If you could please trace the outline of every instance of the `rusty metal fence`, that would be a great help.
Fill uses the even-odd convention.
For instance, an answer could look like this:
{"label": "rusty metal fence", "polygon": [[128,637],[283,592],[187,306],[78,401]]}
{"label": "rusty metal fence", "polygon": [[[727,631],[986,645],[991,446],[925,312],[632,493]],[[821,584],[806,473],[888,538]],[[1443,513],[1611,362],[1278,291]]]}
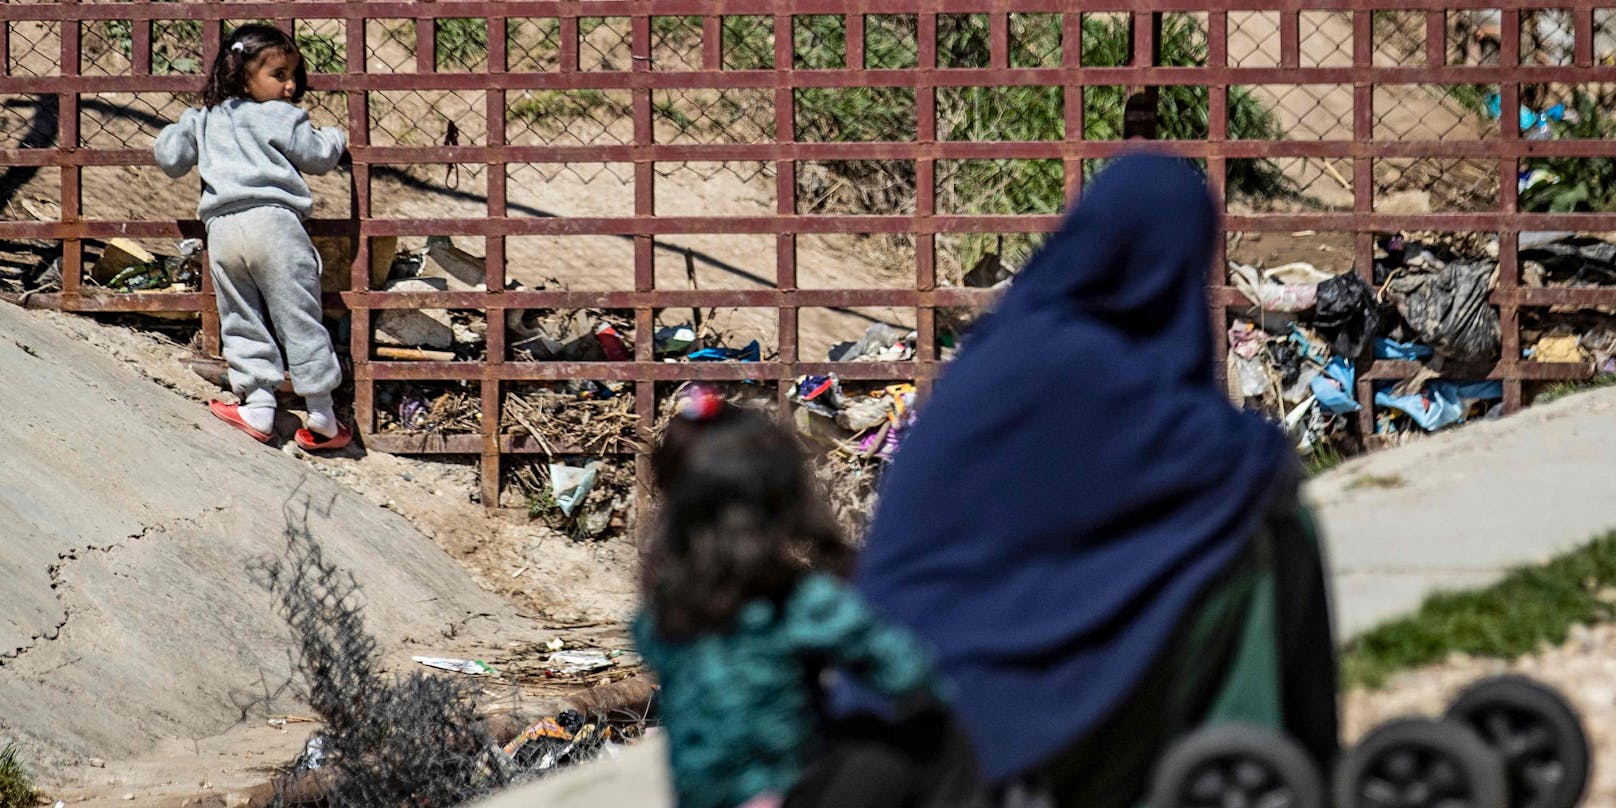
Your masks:
{"label": "rusty metal fence", "polygon": [[[1496,234],[1500,276],[1492,298],[1504,321],[1502,358],[1487,376],[1503,381],[1506,411],[1522,406],[1524,383],[1589,376],[1589,364],[1522,361],[1522,313],[1616,306],[1616,288],[1522,286],[1516,238],[1525,230],[1616,231],[1616,211],[1521,212],[1519,176],[1531,161],[1616,158],[1616,144],[1599,138],[1531,140],[1509,110],[1581,89],[1601,101],[1616,72],[1616,12],[1593,1],[1143,0],[1074,4],[1049,0],[516,0],[217,2],[10,2],[0,7],[0,239],[56,245],[63,269],[59,291],[33,295],[30,303],[79,312],[190,312],[201,318],[204,347],[216,351],[218,326],[208,285],[154,294],[111,293],[87,276],[86,245],[113,238],[168,239],[201,235],[199,223],[150,196],[154,133],[191,103],[229,25],[264,19],[295,33],[313,74],[308,105],[317,123],[347,125],[352,145],[352,174],[319,186],[313,235],[355,239],[350,272],[327,304],[348,310],[355,416],[373,449],[480,456],[484,501],[498,503],[503,465],[513,456],[584,451],[500,428],[512,385],[582,379],[628,383],[640,435],[657,419],[657,386],[693,379],[775,385],[782,405],[795,376],[834,373],[847,380],[932,380],[939,369],[939,319],[990,304],[992,292],[963,279],[984,254],[1024,256],[1056,222],[1060,195],[1080,192],[1084,176],[1122,150],[1135,96],[1155,109],[1159,147],[1202,162],[1219,191],[1229,235],[1209,276],[1219,320],[1249,304],[1225,279],[1225,261],[1267,244],[1264,261],[1297,256],[1370,274],[1378,234],[1412,231]],[[506,344],[509,313],[582,309],[622,311],[633,347],[630,362],[525,361]],[[730,308],[769,314],[763,362],[659,362],[653,336],[665,311]],[[482,245],[481,283],[424,291],[389,291],[372,265],[379,244],[443,236]],[[464,434],[411,435],[378,431],[378,390],[392,383],[465,382],[479,390],[478,425]],[[799,339],[800,320],[828,310],[879,319],[895,311],[918,335],[910,361],[829,362]],[[481,352],[449,361],[389,361],[377,353],[376,321],[406,310],[459,311],[487,331]],[[878,247],[877,272],[803,269],[802,244],[847,233]],[[589,239],[622,247],[581,255],[618,264],[559,285],[542,278],[569,255],[563,244]],[[1417,363],[1381,361],[1361,370],[1357,393],[1372,427],[1373,383],[1417,373]],[[745,281],[694,288],[697,262]],[[690,246],[700,240],[729,243],[752,268]],[[688,176],[719,184],[712,198],[681,198]],[[853,253],[815,251],[829,265]]]}

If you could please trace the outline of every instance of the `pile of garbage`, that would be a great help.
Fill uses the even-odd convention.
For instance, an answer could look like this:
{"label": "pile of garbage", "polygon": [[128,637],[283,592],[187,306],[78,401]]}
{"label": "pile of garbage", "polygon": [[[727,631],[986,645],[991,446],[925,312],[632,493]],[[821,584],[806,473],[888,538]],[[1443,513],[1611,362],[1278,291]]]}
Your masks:
{"label": "pile of garbage", "polygon": [[454,382],[410,382],[378,384],[376,390],[376,410],[378,434],[397,433],[431,435],[464,434],[481,432],[482,414],[479,382]]}
{"label": "pile of garbage", "polygon": [[[1304,456],[1325,450],[1347,455],[1362,449],[1361,439],[1372,437],[1385,443],[1494,413],[1503,394],[1500,382],[1483,380],[1499,357],[1501,334],[1498,312],[1487,300],[1497,281],[1497,249],[1471,240],[1419,240],[1401,234],[1378,242],[1372,288],[1357,271],[1333,275],[1301,262],[1267,269],[1230,262],[1230,282],[1254,305],[1249,315],[1230,324],[1227,375],[1232,399],[1281,423]],[[1358,370],[1379,361],[1419,363],[1402,381],[1377,381],[1373,384],[1374,436],[1358,436],[1353,424],[1363,408],[1357,397]]]}
{"label": "pile of garbage", "polygon": [[530,518],[543,520],[547,525],[579,541],[600,539],[623,534],[634,521],[636,498],[635,462],[631,455],[610,455],[598,457],[567,455],[517,463],[505,474],[501,507],[527,508]]}
{"label": "pile of garbage", "polygon": [[548,454],[555,454],[559,447],[573,447],[592,454],[611,454],[635,451],[643,445],[637,439],[634,397],[627,383],[589,380],[569,380],[553,382],[511,385],[503,399],[501,425],[502,434],[528,437]]}

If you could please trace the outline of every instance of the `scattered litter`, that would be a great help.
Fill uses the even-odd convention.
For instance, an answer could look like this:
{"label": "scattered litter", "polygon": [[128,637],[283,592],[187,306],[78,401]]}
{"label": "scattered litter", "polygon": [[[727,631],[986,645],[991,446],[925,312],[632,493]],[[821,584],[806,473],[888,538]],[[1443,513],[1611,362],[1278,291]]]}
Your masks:
{"label": "scattered litter", "polygon": [[561,651],[552,653],[547,659],[546,670],[551,674],[568,676],[585,674],[613,667],[614,663],[612,659],[607,653],[599,651]]}
{"label": "scattered litter", "polygon": [[439,658],[419,656],[413,656],[412,660],[427,667],[469,675],[486,675],[495,673],[494,668],[479,660],[474,660]]}
{"label": "scattered litter", "polygon": [[599,472],[600,465],[597,461],[582,468],[558,464],[550,464],[548,468],[551,482],[551,493],[557,506],[565,516],[571,517],[575,508],[584,501],[593,487]]}
{"label": "scattered litter", "polygon": [[316,734],[307,741],[302,758],[302,766],[309,770],[316,770],[322,767],[325,759],[325,740],[324,736]]}

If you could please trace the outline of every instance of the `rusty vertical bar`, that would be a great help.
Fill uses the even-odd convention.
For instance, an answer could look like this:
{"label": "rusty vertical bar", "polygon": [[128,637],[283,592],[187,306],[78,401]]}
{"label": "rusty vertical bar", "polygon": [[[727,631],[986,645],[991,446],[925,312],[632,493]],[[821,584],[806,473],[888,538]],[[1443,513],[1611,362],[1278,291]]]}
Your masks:
{"label": "rusty vertical bar", "polygon": [[1428,11],[1426,15],[1426,62],[1429,67],[1440,67],[1445,65],[1447,61],[1447,38],[1446,11]]}
{"label": "rusty vertical bar", "polygon": [[[200,316],[202,329],[202,351],[210,357],[222,357],[221,327],[219,315],[216,305],[210,303],[202,305]],[[222,46],[223,31],[221,22],[213,21],[202,25],[202,40],[203,64],[210,65]],[[214,293],[211,272],[201,272],[201,291],[205,297],[211,298]]]}
{"label": "rusty vertical bar", "polygon": [[[1228,136],[1228,84],[1216,83],[1208,86],[1208,141],[1214,144],[1225,142]],[[1226,67],[1228,58],[1228,38],[1227,11],[1210,11],[1208,15],[1208,67],[1215,70]],[[1220,216],[1227,213],[1227,158],[1215,154],[1207,159],[1207,174],[1214,187]],[[1220,236],[1215,245],[1212,265],[1209,269],[1209,285],[1214,288],[1225,285],[1226,238]],[[1220,361],[1226,349],[1226,340],[1215,340]],[[1220,325],[1224,318],[1220,307],[1213,324]]]}
{"label": "rusty vertical bar", "polygon": [[702,70],[717,71],[723,69],[723,18],[715,14],[702,17],[703,32],[702,37]]}
{"label": "rusty vertical bar", "polygon": [[[415,30],[416,72],[422,74],[428,74],[436,72],[436,17],[417,16]],[[435,5],[428,1],[418,2],[418,6],[424,5],[430,7]]]}
{"label": "rusty vertical bar", "polygon": [[[357,430],[364,435],[374,434],[377,425],[375,409],[375,384],[370,365],[371,337],[371,311],[368,297],[373,283],[370,270],[373,246],[365,225],[370,220],[370,165],[357,159],[351,166],[350,206],[351,228],[355,236],[355,262],[350,283],[354,290],[364,290],[366,294],[354,296],[357,304],[350,307],[350,358],[354,374],[354,414]],[[345,71],[350,74],[367,73],[367,22],[362,9],[346,16],[344,25]],[[348,132],[350,145],[362,147],[370,144],[369,93],[355,92],[348,95]]]}
{"label": "rusty vertical bar", "polygon": [[[1352,14],[1352,58],[1354,77],[1353,130],[1355,144],[1362,145],[1371,142],[1374,138],[1373,84],[1361,78],[1373,65],[1372,10],[1354,10]],[[1373,160],[1359,153],[1353,159],[1354,219],[1363,220],[1372,213],[1374,203]],[[1370,231],[1354,232],[1354,269],[1367,280],[1373,283],[1374,232]],[[1357,386],[1360,434],[1366,437],[1374,434],[1375,428],[1373,385],[1361,379]]]}
{"label": "rusty vertical bar", "polygon": [[1130,28],[1132,36],[1131,65],[1138,66],[1155,65],[1157,53],[1156,35],[1159,30],[1159,20],[1155,12],[1139,11],[1131,13]]}
{"label": "rusty vertical bar", "polygon": [[1009,52],[1009,13],[996,11],[989,14],[989,67],[993,69],[1007,69],[1010,63]]}
{"label": "rusty vertical bar", "polygon": [[1594,65],[1596,31],[1593,8],[1576,8],[1571,10],[1573,17],[1574,49],[1574,65],[1581,67],[1590,67]]}
{"label": "rusty vertical bar", "polygon": [[579,70],[580,33],[579,26],[579,19],[576,15],[562,16],[558,23],[559,49],[559,70],[563,72],[574,72]]}
{"label": "rusty vertical bar", "polygon": [[[131,72],[135,75],[150,75],[152,71],[153,22],[149,20],[139,19],[131,21]],[[143,4],[149,4],[151,0],[136,0]]]}
{"label": "rusty vertical bar", "polygon": [[[794,66],[794,18],[788,14],[774,15],[775,120],[775,140],[785,144],[795,141],[795,88],[785,77]],[[776,311],[779,361],[792,369],[788,375],[795,377],[798,358],[798,309],[788,302]],[[797,233],[783,232],[776,236],[776,288],[783,292],[794,292],[797,287]],[[794,160],[782,159],[775,162],[776,211],[779,215],[790,216],[796,214],[796,164]],[[777,400],[782,419],[790,416],[789,396],[790,380],[782,380],[777,387]]]}
{"label": "rusty vertical bar", "polygon": [[[932,220],[936,210],[936,159],[923,153],[915,162],[916,192],[916,289],[926,293],[936,288],[936,235]],[[935,85],[937,62],[936,14],[922,14],[917,25],[917,66],[921,79],[916,89],[916,142],[923,148],[937,144],[937,101]],[[936,310],[930,298],[923,295],[915,309],[916,329],[915,382],[922,395],[928,394],[935,376],[936,360]],[[1007,35],[1007,17],[996,13],[990,18],[990,35],[994,29],[991,25],[999,24],[999,32]]]}
{"label": "rusty vertical bar", "polygon": [[1293,6],[1287,4],[1279,13],[1280,58],[1279,66],[1283,68],[1298,68],[1300,64],[1300,12]]}
{"label": "rusty vertical bar", "polygon": [[865,68],[865,57],[866,51],[865,40],[866,16],[855,11],[846,14],[844,18],[845,24],[845,64],[848,69],[855,70],[861,70]]}
{"label": "rusty vertical bar", "polygon": [[[63,91],[58,98],[59,112],[58,154],[63,158],[60,170],[62,222],[73,223],[82,220],[82,179],[80,166],[69,163],[66,158],[80,147],[80,122],[79,97],[75,91]],[[78,308],[83,269],[83,244],[78,238],[66,238],[62,244],[62,308],[69,311]],[[82,23],[75,20],[62,21],[60,32],[60,74],[65,77],[77,76],[81,71],[80,52]],[[76,5],[79,0],[64,0],[65,5]]]}
{"label": "rusty vertical bar", "polygon": [[[654,141],[651,89],[638,86],[632,93],[634,169],[634,212],[636,220],[643,221],[655,216],[655,167],[648,150]],[[656,399],[655,384],[646,371],[654,362],[654,330],[655,312],[647,302],[637,302],[635,309],[635,350],[633,360],[636,364],[635,407],[639,434],[649,437],[654,433],[656,417]],[[643,548],[648,529],[653,478],[649,454],[642,452],[635,454],[638,545]],[[635,291],[648,292],[655,288],[655,244],[653,235],[635,234],[634,239]],[[650,17],[642,13],[631,17],[631,39],[632,71],[642,74],[650,70],[652,53]]]}
{"label": "rusty vertical bar", "polygon": [[[1081,84],[1067,83],[1063,88],[1063,104],[1064,142],[1068,149],[1084,140],[1084,92]],[[1062,13],[1062,46],[1061,65],[1068,70],[1080,68],[1082,60],[1082,14],[1074,9]],[[1083,162],[1080,158],[1068,156],[1063,159],[1065,199],[1072,200],[1082,188]]]}
{"label": "rusty vertical bar", "polygon": [[[503,295],[507,270],[507,241],[505,235],[490,235],[485,239],[484,285],[488,295],[484,310],[486,326],[484,374],[481,386],[482,423],[481,490],[485,506],[499,507],[503,487],[502,464],[500,449],[501,421],[504,384],[499,378],[499,371],[506,359],[506,312]],[[487,161],[487,215],[490,220],[501,220],[507,216],[507,164],[495,159]],[[503,89],[489,88],[485,96],[485,114],[488,146],[495,147],[506,145],[505,111],[506,95]],[[489,74],[501,74],[507,71],[507,20],[502,17],[488,17],[487,21],[488,67]]]}
{"label": "rusty vertical bar", "polygon": [[10,47],[11,23],[0,19],[0,76],[12,76],[11,65]]}
{"label": "rusty vertical bar", "polygon": [[[1501,361],[1512,364],[1521,360],[1519,309],[1516,299],[1519,271],[1518,246],[1519,229],[1507,221],[1505,227],[1499,234],[1499,288],[1504,291],[1504,301],[1499,308],[1501,335]],[[1500,136],[1506,144],[1518,144],[1521,138],[1521,128],[1517,111],[1520,107],[1520,81],[1517,72],[1511,71],[1500,85]],[[1500,188],[1499,195],[1499,210],[1505,214],[1512,214],[1518,211],[1518,183],[1519,159],[1510,154],[1499,159]],[[1520,12],[1506,11],[1501,22],[1500,65],[1506,67],[1516,67],[1520,61]],[[1506,378],[1503,382],[1503,408],[1506,415],[1516,413],[1522,407],[1523,391],[1519,378]]]}
{"label": "rusty vertical bar", "polygon": [[[1214,70],[1226,67],[1228,60],[1228,20],[1226,11],[1209,11],[1207,21],[1208,50],[1207,65]],[[1228,118],[1227,99],[1228,83],[1214,83],[1208,87],[1208,139],[1213,145],[1227,140]],[[1225,362],[1228,344],[1225,330],[1229,311],[1219,302],[1213,301],[1212,318],[1215,372],[1221,380],[1226,375]],[[1207,159],[1207,174],[1214,187],[1217,209],[1221,217],[1227,214],[1227,158],[1215,154]],[[1215,242],[1207,279],[1208,288],[1215,289],[1226,285],[1227,235],[1221,228]]]}

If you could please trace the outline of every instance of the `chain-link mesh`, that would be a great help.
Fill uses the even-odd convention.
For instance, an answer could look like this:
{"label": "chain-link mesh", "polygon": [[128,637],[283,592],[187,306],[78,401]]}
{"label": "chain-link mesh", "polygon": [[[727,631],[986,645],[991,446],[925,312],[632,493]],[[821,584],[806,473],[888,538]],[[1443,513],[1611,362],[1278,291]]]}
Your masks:
{"label": "chain-link mesh", "polygon": [[458,680],[416,672],[403,676],[385,676],[375,638],[366,631],[359,587],[354,578],[327,558],[307,528],[288,528],[288,550],[282,559],[260,562],[257,571],[291,629],[308,703],[323,724],[290,776],[277,780],[274,806],[337,805],[354,808],[395,808],[402,805],[455,806],[483,795],[509,782],[510,768],[477,717],[472,691]]}
{"label": "chain-link mesh", "polygon": [[10,24],[7,36],[9,52],[6,67],[9,74],[15,76],[50,76],[59,75],[61,71],[61,32],[60,23],[37,21],[18,21]]}
{"label": "chain-link mesh", "polygon": [[1352,65],[1352,48],[1353,30],[1352,13],[1343,11],[1302,11],[1299,17],[1298,28],[1299,50],[1299,63],[1301,67],[1343,67]]}
{"label": "chain-link mesh", "polygon": [[514,18],[507,20],[506,31],[507,69],[513,72],[545,72],[558,70],[560,61],[560,31],[559,20],[552,18]]}
{"label": "chain-link mesh", "polygon": [[[1353,89],[1347,85],[1259,85],[1250,87],[1230,88],[1230,98],[1244,95],[1252,99],[1276,121],[1278,130],[1286,140],[1350,140],[1353,136]],[[1240,126],[1231,116],[1230,139],[1270,139],[1271,131]]]}
{"label": "chain-link mesh", "polygon": [[160,93],[105,93],[81,97],[80,146],[86,148],[150,148],[163,127],[177,120],[187,107],[198,102],[195,96]]}
{"label": "chain-link mesh", "polygon": [[309,74],[331,74],[347,72],[346,49],[346,21],[327,19],[307,19],[295,21],[294,34]]}
{"label": "chain-link mesh", "polygon": [[584,17],[579,19],[579,49],[580,69],[587,71],[625,71],[630,69],[632,61],[632,32],[630,19],[626,17]]}
{"label": "chain-link mesh", "polygon": [[845,17],[833,15],[804,15],[793,18],[793,42],[795,67],[799,69],[833,69],[846,67]]}
{"label": "chain-link mesh", "polygon": [[722,68],[728,70],[748,70],[771,69],[774,64],[774,20],[765,16],[727,16],[722,18]]}
{"label": "chain-link mesh", "polygon": [[366,22],[366,71],[373,73],[414,73],[416,66],[416,22],[412,20],[392,19],[371,19]]}
{"label": "chain-link mesh", "polygon": [[1501,56],[1501,12],[1493,10],[1447,12],[1447,31],[1446,56],[1448,65],[1499,65]]}
{"label": "chain-link mesh", "polygon": [[1373,92],[1374,122],[1374,138],[1390,140],[1471,140],[1496,138],[1500,134],[1497,122],[1487,114],[1487,98],[1497,93],[1496,86],[1474,85],[1377,85]]}
{"label": "chain-link mesh", "polygon": [[1227,56],[1229,65],[1235,67],[1277,67],[1280,63],[1280,26],[1279,13],[1271,11],[1232,11],[1227,14],[1228,38]]}
{"label": "chain-link mesh", "polygon": [[703,67],[703,27],[701,18],[694,16],[665,16],[651,18],[651,65],[654,70],[665,71],[698,70]]}
{"label": "chain-link mesh", "polygon": [[774,139],[775,119],[773,91],[764,89],[704,90],[657,90],[652,92],[652,107],[656,128],[656,141],[668,143],[748,143],[765,142]]}
{"label": "chain-link mesh", "polygon": [[481,72],[488,70],[488,21],[484,18],[441,18],[435,21],[435,69],[439,72]]}
{"label": "chain-link mesh", "polygon": [[1428,211],[1476,212],[1496,208],[1499,196],[1499,178],[1495,161],[1468,159],[1418,158],[1377,160],[1374,165],[1376,210],[1391,212],[1421,212]]}
{"label": "chain-link mesh", "polygon": [[915,67],[918,63],[918,21],[916,15],[869,15],[865,17],[864,50],[863,56],[866,69],[902,69]]}
{"label": "chain-link mesh", "polygon": [[535,90],[509,94],[507,98],[506,123],[506,140],[513,145],[587,145],[632,143],[634,135],[630,92],[626,91],[582,89],[578,90]]}
{"label": "chain-link mesh", "polygon": [[1063,37],[1061,16],[1057,14],[1024,14],[1012,13],[1009,17],[1009,33],[1010,63],[1012,67],[1023,68],[1060,67],[1063,61]]}
{"label": "chain-link mesh", "polygon": [[937,66],[941,68],[987,68],[991,62],[987,44],[990,38],[990,23],[988,14],[939,14],[936,21],[937,41]]}
{"label": "chain-link mesh", "polygon": [[1426,14],[1419,11],[1379,10],[1372,12],[1373,64],[1377,66],[1413,66],[1426,64]]}
{"label": "chain-link mesh", "polygon": [[483,145],[487,139],[486,94],[472,91],[410,90],[406,91],[382,91],[369,93],[369,108],[372,144],[407,146],[456,146]]}
{"label": "chain-link mesh", "polygon": [[1570,11],[1556,9],[1520,12],[1520,57],[1522,66],[1561,66],[1573,64],[1574,55],[1574,28]]}

